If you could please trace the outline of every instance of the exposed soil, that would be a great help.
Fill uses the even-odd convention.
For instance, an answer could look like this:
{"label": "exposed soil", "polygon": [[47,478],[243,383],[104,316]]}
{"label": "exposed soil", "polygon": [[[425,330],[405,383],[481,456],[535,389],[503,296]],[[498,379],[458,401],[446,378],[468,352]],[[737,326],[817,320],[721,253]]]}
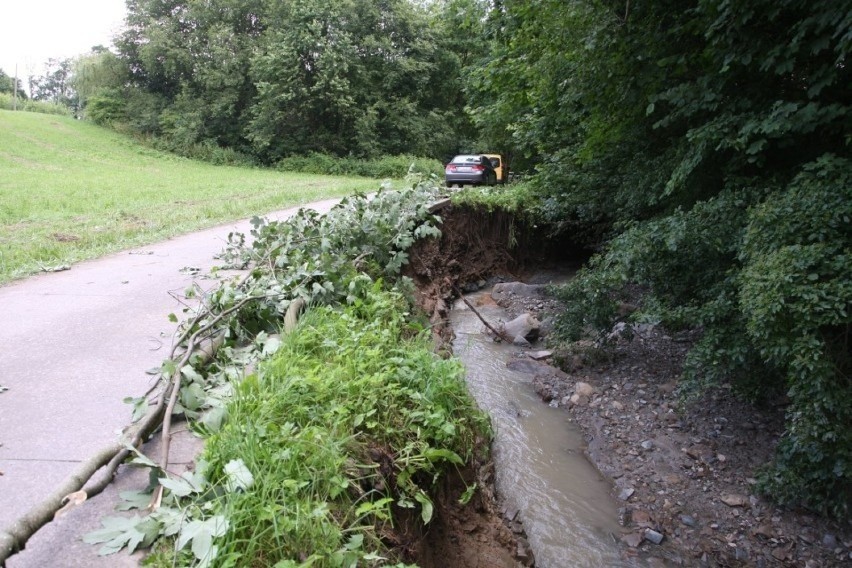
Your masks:
{"label": "exposed soil", "polygon": [[[563,408],[586,434],[588,458],[613,482],[613,496],[622,502],[619,521],[624,528],[620,536],[625,556],[643,557],[651,566],[747,566],[823,568],[852,565],[852,527],[820,518],[805,511],[780,509],[754,490],[755,469],[769,460],[783,428],[783,405],[758,409],[738,400],[726,386],[684,408],[679,404],[676,390],[685,354],[694,339],[690,334],[671,335],[658,327],[614,334],[608,350],[595,349],[589,342],[558,348],[531,378],[544,403]],[[436,345],[446,347],[453,331],[446,326],[447,303],[457,290],[473,290],[496,280],[535,280],[530,276],[548,268],[547,261],[570,262],[570,256],[555,259],[554,251],[570,251],[564,242],[548,248],[537,244],[537,237],[505,215],[450,208],[440,212],[444,221],[441,239],[419,243],[412,252],[407,274],[417,283],[419,304],[431,315]],[[498,301],[513,315],[529,311],[543,321],[561,308],[552,297],[509,295]],[[442,541],[449,547],[471,537],[481,545],[491,534],[478,528],[483,521],[459,517],[439,525],[438,532],[448,531]],[[444,566],[500,566],[492,563],[472,564],[474,557],[451,562],[446,549],[433,550]],[[487,520],[483,526],[492,526],[498,506],[478,508]],[[496,549],[512,549],[497,536]],[[510,235],[518,236],[515,248],[508,248]],[[661,544],[651,542],[662,535]],[[541,341],[532,350],[542,350]]]}

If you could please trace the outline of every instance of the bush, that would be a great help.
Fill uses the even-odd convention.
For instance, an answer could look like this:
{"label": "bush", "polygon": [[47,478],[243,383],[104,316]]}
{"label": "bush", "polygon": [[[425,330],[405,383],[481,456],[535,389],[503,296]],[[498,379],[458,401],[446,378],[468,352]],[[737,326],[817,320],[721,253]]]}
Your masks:
{"label": "bush", "polygon": [[119,93],[115,92],[106,92],[92,96],[87,100],[84,110],[86,118],[99,125],[106,126],[125,120],[126,116],[126,103]]}
{"label": "bush", "polygon": [[752,400],[786,391],[789,402],[786,426],[775,460],[762,471],[762,488],[782,504],[801,505],[841,518],[848,516],[852,495],[852,395],[850,345],[852,322],[852,166],[850,160],[827,154],[806,165],[787,185],[777,188],[752,187],[726,191],[691,208],[625,230],[560,292],[568,307],[557,323],[557,331],[566,339],[576,340],[586,332],[602,337],[616,319],[619,296],[629,283],[646,291],[642,308],[632,317],[659,322],[671,328],[695,327],[704,332],[687,357],[681,392],[689,397],[727,381]]}
{"label": "bush", "polygon": [[146,142],[156,149],[192,159],[219,165],[244,166],[253,166],[257,164],[251,156],[239,152],[233,149],[221,147],[210,141],[201,143],[181,144],[169,138],[161,137],[151,137]]}
{"label": "bush", "polygon": [[762,479],[764,488],[785,504],[803,501],[814,508],[847,517],[852,500],[852,394],[850,344],[852,322],[852,162],[829,154],[805,166],[786,190],[751,211],[741,257],[745,264],[740,277],[740,304],[748,334],[763,359],[783,371],[791,403],[787,413],[787,428],[772,468],[767,468]]}
{"label": "bush", "polygon": [[280,160],[276,165],[277,169],[285,171],[332,175],[352,175],[380,179],[393,178],[397,179],[405,177],[409,173],[419,173],[427,176],[433,174],[437,176],[443,175],[443,166],[438,160],[405,155],[395,156],[384,156],[375,159],[341,158],[319,153],[312,153],[305,156],[293,156]]}
{"label": "bush", "polygon": [[[60,104],[44,101],[35,101],[18,97],[17,104],[17,110],[21,111],[55,115],[68,116],[72,115],[71,109],[66,106]],[[0,109],[11,110],[16,107],[13,99],[13,95],[8,93],[0,93]]]}

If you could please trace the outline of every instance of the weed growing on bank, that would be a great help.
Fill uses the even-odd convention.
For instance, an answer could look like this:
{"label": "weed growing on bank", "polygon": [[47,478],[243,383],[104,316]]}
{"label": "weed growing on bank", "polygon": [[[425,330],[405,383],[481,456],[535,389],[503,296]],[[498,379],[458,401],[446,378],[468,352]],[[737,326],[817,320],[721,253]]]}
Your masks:
{"label": "weed growing on bank", "polygon": [[465,389],[461,364],[436,357],[422,329],[408,321],[409,305],[400,292],[384,292],[378,283],[361,299],[339,312],[329,306],[312,310],[259,372],[242,383],[229,407],[226,426],[208,441],[205,457],[212,486],[228,488],[232,484],[232,464],[238,463],[251,473],[253,481],[241,491],[229,491],[207,503],[195,514],[208,518],[220,513],[229,520],[228,529],[217,542],[221,565],[289,565],[346,566],[395,561],[380,539],[400,509],[417,510],[424,524],[432,520],[434,483],[449,471],[470,461],[478,439],[487,432],[488,423]]}

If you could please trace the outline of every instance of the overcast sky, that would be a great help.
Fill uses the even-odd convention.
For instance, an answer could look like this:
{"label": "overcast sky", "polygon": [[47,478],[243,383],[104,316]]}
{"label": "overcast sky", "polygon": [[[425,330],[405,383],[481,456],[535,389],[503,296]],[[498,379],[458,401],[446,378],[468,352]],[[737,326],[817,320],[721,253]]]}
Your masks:
{"label": "overcast sky", "polygon": [[110,46],[112,36],[121,28],[126,11],[125,0],[3,0],[0,4],[0,67],[7,75],[14,76],[17,63],[18,75],[25,86],[28,74],[43,74],[43,65],[50,58],[67,58],[89,52],[94,45]]}

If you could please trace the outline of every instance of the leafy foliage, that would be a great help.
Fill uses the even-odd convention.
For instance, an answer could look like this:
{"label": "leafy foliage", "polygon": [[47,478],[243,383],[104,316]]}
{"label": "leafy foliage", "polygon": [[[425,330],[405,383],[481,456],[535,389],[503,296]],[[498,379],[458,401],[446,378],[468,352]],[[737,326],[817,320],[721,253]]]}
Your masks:
{"label": "leafy foliage", "polygon": [[[378,292],[381,285],[373,285],[340,314],[330,307],[313,309],[258,375],[243,382],[229,410],[228,424],[208,442],[206,454],[212,464],[223,464],[241,455],[256,479],[252,489],[231,495],[225,504],[233,529],[221,542],[222,553],[243,559],[264,557],[272,563],[309,553],[319,566],[337,566],[341,555],[347,558],[345,565],[370,553],[384,554],[375,528],[392,521],[394,507],[420,508],[424,522],[430,521],[432,510],[431,484],[448,468],[468,461],[485,421],[465,391],[462,368],[455,362],[441,360],[431,353],[428,339],[406,323],[407,303],[401,295]],[[359,535],[358,546],[347,546],[353,535]],[[218,465],[211,476],[222,475]]]}
{"label": "leafy foliage", "polygon": [[506,2],[489,19],[493,54],[467,85],[477,123],[505,126],[493,134],[495,140],[507,139],[538,163],[538,174],[531,184],[540,218],[593,244],[607,242],[606,249],[564,292],[573,303],[560,324],[564,335],[576,338],[582,332],[601,333],[612,325],[625,290],[643,292],[642,308],[633,316],[673,327],[699,327],[704,333],[687,360],[684,389],[699,389],[730,381],[752,398],[785,390],[790,400],[786,432],[775,463],[765,472],[765,487],[784,503],[799,503],[840,516],[848,515],[852,482],[848,359],[850,318],[849,215],[850,34],[852,2],[677,0],[649,3],[581,2]]}
{"label": "leafy foliage", "polygon": [[[130,128],[163,137],[176,147],[211,144],[249,155],[263,164],[274,164],[285,158],[313,153],[366,158],[407,154],[435,157],[451,154],[470,129],[459,84],[460,68],[473,60],[471,51],[485,46],[461,39],[455,19],[446,20],[444,10],[475,7],[484,12],[483,2],[452,2],[429,4],[407,0],[348,0],[340,2],[251,0],[178,1],[135,0],[128,5],[127,28],[116,44],[130,80],[119,84],[129,105],[141,99],[149,101],[154,120],[133,125],[133,112],[125,112]],[[475,28],[476,19],[465,13],[466,29]]]}
{"label": "leafy foliage", "polygon": [[15,77],[10,76],[0,69],[0,93],[5,93],[14,94],[17,90],[17,95],[21,101],[28,99],[26,91],[25,92],[20,78],[17,78],[17,84]]}
{"label": "leafy foliage", "polygon": [[68,116],[71,114],[70,108],[64,105],[46,101],[38,101],[30,99],[21,99],[19,94],[19,99],[15,105],[14,96],[7,93],[0,93],[0,109],[11,111],[15,109],[22,111],[51,115]]}
{"label": "leafy foliage", "polygon": [[[88,535],[88,542],[105,542],[104,554],[151,544],[159,535],[176,537],[172,561],[200,566],[217,565],[345,566],[386,564],[386,550],[377,532],[402,508],[417,508],[425,524],[433,518],[433,485],[451,468],[466,464],[480,446],[475,442],[489,435],[487,417],[477,410],[464,385],[462,366],[433,355],[427,332],[411,319],[408,283],[398,277],[408,249],[417,238],[438,235],[437,221],[427,210],[441,189],[432,181],[413,180],[407,189],[345,199],[324,216],[304,209],[283,223],[255,219],[250,246],[244,235],[233,234],[223,258],[227,264],[248,271],[241,280],[225,282],[207,296],[183,327],[189,332],[213,324],[209,334],[227,337],[212,364],[202,366],[196,357],[179,370],[183,380],[177,410],[210,437],[197,470],[178,476],[164,473],[150,460],[138,454],[133,463],[154,469],[158,484],[167,490],[162,505],[147,517],[104,520],[104,529]],[[299,297],[311,306],[296,331],[282,338],[277,335],[287,309]],[[127,509],[147,505],[145,495],[127,494]],[[169,377],[177,370],[174,361],[165,361],[160,373]],[[246,367],[263,361],[258,372],[244,379]],[[145,402],[128,398],[135,408]]]}

